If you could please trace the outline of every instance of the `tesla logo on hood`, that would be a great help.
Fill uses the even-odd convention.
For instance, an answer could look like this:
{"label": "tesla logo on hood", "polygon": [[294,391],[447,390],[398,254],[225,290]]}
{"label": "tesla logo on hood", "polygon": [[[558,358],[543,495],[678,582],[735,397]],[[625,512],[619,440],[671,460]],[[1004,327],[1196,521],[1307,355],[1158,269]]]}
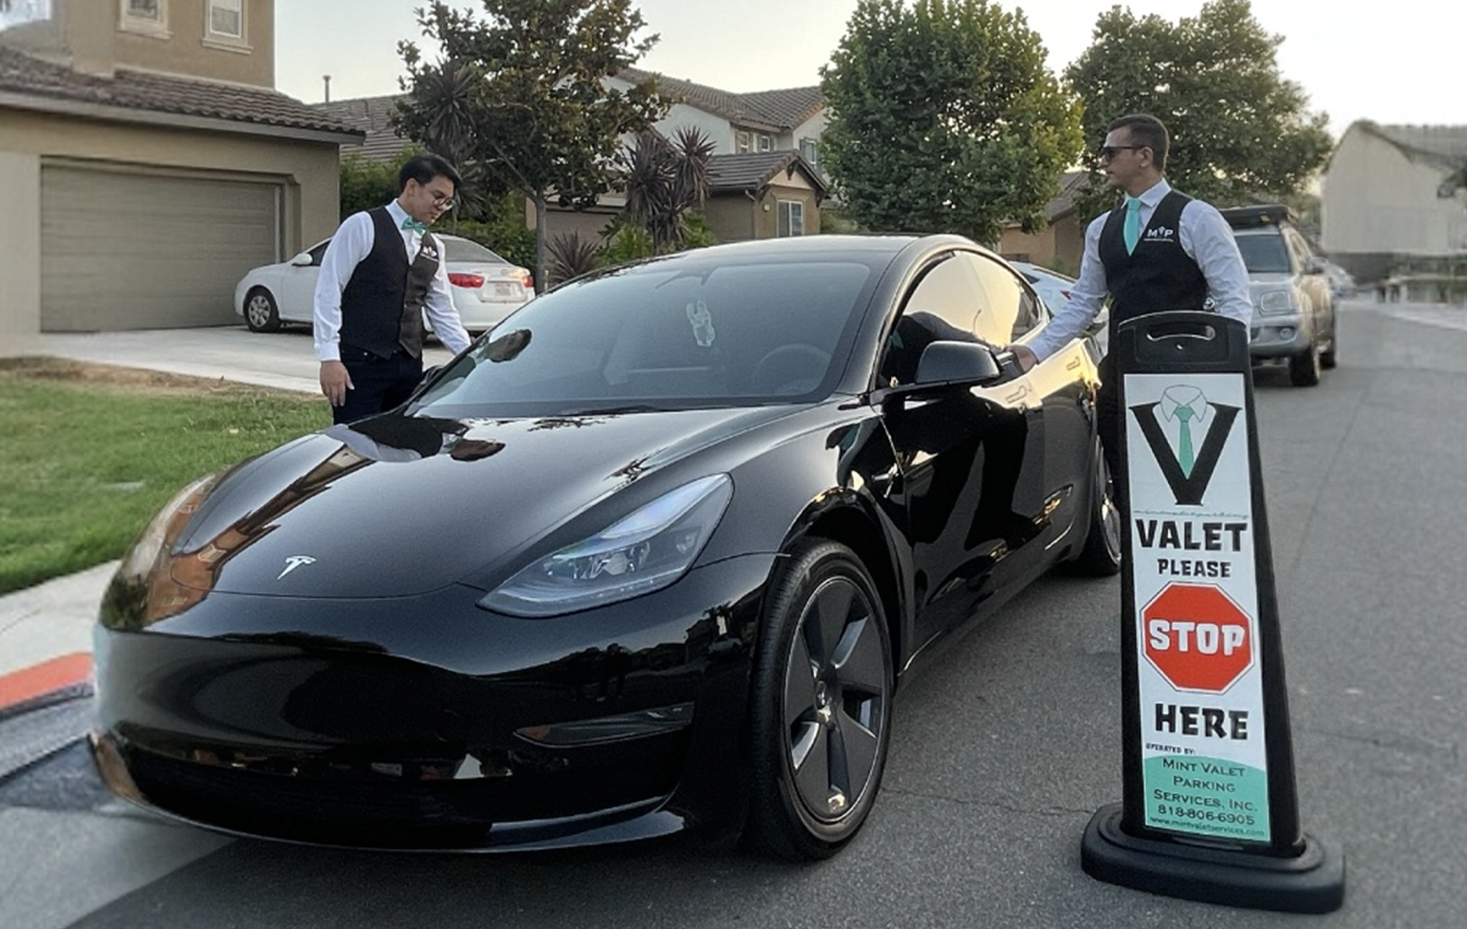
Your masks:
{"label": "tesla logo on hood", "polygon": [[316,560],[314,557],[306,555],[294,555],[285,558],[285,566],[281,573],[277,576],[277,581],[283,578],[300,566],[314,564]]}

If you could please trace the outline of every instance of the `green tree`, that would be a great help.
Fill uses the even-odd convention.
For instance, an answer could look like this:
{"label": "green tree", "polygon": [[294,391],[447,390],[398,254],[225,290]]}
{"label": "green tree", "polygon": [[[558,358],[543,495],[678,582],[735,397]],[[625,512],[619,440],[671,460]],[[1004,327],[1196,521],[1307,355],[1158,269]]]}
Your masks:
{"label": "green tree", "polygon": [[414,42],[398,43],[409,74],[402,81],[406,94],[394,121],[406,138],[443,145],[445,154],[482,171],[487,183],[518,192],[533,203],[537,231],[535,277],[538,287],[547,279],[545,220],[550,197],[567,207],[588,207],[615,184],[622,134],[643,132],[667,110],[651,79],[623,92],[602,82],[636,62],[658,38],[635,39],[645,22],[629,0],[482,0],[483,19],[437,1],[417,11],[419,26],[442,50],[443,61],[426,65]]}
{"label": "green tree", "polygon": [[1196,17],[1184,17],[1174,24],[1153,13],[1140,17],[1118,6],[1099,16],[1091,45],[1066,71],[1066,77],[1085,104],[1084,131],[1093,144],[1085,159],[1092,174],[1091,189],[1078,200],[1082,214],[1095,215],[1112,205],[1114,194],[1101,191],[1096,151],[1110,121],[1127,113],[1146,112],[1165,122],[1171,142],[1166,168],[1169,183],[1186,193],[1221,206],[1287,200],[1302,191],[1327,158],[1332,147],[1325,113],[1306,113],[1307,97],[1300,85],[1282,78],[1275,56],[1282,37],[1268,34],[1252,15],[1249,0],[1214,0],[1204,4]]}
{"label": "green tree", "polygon": [[1044,66],[1045,48],[1020,13],[1010,13],[986,0],[918,0],[909,8],[900,0],[860,0],[831,62],[822,69],[822,88],[832,112],[822,139],[823,164],[852,221],[874,231],[957,232],[984,243],[996,243],[1006,222],[1015,221],[1031,232],[1043,227],[1042,206],[1058,192],[1057,177],[1074,161],[1082,145],[1078,103]]}

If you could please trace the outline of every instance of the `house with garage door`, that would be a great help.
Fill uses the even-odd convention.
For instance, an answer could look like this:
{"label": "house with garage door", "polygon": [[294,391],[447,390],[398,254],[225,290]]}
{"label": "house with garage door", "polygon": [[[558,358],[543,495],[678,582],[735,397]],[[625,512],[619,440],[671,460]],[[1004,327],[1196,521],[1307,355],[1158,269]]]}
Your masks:
{"label": "house with garage door", "polygon": [[284,259],[334,232],[338,219],[338,151],[341,144],[361,141],[361,132],[274,90],[274,13],[272,0],[13,0],[0,30],[0,175],[7,180],[8,219],[0,228],[0,333],[75,332],[239,324],[231,303],[234,286],[249,268]]}

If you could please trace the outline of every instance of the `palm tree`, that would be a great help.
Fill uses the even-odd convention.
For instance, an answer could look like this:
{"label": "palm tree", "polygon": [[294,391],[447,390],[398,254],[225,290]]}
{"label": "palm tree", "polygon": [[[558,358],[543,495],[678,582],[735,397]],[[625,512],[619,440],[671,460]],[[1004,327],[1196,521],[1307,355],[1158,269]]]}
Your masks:
{"label": "palm tree", "polygon": [[704,206],[710,191],[709,163],[714,145],[701,129],[685,128],[678,130],[672,142],[653,130],[643,132],[625,156],[626,216],[634,223],[648,231],[657,254],[673,250],[684,244],[688,230],[686,218],[689,211]]}

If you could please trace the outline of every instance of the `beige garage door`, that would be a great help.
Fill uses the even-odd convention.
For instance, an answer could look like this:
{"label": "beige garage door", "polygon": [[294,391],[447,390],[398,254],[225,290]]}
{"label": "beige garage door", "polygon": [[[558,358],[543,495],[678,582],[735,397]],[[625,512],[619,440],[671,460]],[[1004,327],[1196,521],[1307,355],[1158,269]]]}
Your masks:
{"label": "beige garage door", "polygon": [[171,177],[63,166],[42,167],[41,322],[43,331],[98,331],[238,324],[232,305],[234,286],[249,268],[281,260],[280,185],[195,177]]}

